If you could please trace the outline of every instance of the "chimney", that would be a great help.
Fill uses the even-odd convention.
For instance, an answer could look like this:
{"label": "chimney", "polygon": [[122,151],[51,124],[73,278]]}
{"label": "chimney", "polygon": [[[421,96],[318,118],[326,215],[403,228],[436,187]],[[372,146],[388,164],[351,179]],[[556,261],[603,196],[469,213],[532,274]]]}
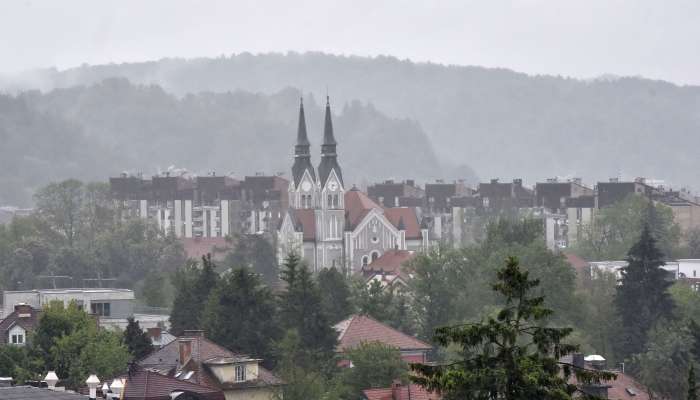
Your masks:
{"label": "chimney", "polygon": [[581,353],[573,353],[572,356],[572,362],[573,366],[580,369],[584,369],[585,368],[585,364],[584,355]]}
{"label": "chimney", "polygon": [[192,341],[185,339],[178,339],[179,351],[179,362],[181,366],[187,363],[191,357],[192,353]]}
{"label": "chimney", "polygon": [[147,335],[151,338],[157,341],[160,340],[161,335],[162,331],[160,327],[154,327],[152,328],[147,328]]}
{"label": "chimney", "polygon": [[85,383],[86,383],[89,389],[89,398],[92,400],[96,400],[97,398],[97,389],[100,385],[100,381],[96,375],[92,373],[87,379]]}
{"label": "chimney", "polygon": [[20,303],[14,306],[14,310],[18,315],[19,318],[26,318],[31,317],[32,310],[31,306],[25,303]]}
{"label": "chimney", "polygon": [[410,180],[406,180],[406,183],[408,186],[415,187],[415,181],[412,179],[408,179]]}
{"label": "chimney", "polygon": [[59,380],[55,372],[56,371],[49,371],[44,379],[48,386],[49,390],[54,390],[56,389],[56,385]]}
{"label": "chimney", "polygon": [[514,179],[513,182],[515,185],[519,187],[522,186],[522,179],[520,178],[516,178],[518,179]]}
{"label": "chimney", "polygon": [[402,386],[401,381],[399,380],[394,380],[391,385],[392,396],[392,400],[402,400],[401,392]]}
{"label": "chimney", "polygon": [[183,335],[185,337],[205,337],[205,333],[204,330],[184,330]]}
{"label": "chimney", "polygon": [[490,180],[490,183],[493,184],[497,184],[499,180],[498,178],[494,178]]}

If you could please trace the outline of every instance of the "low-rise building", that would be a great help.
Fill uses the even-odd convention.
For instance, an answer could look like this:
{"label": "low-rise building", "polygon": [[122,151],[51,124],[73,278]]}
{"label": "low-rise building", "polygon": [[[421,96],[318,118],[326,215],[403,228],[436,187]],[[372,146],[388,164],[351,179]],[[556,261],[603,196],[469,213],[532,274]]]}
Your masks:
{"label": "low-rise building", "polygon": [[14,306],[14,310],[0,322],[0,345],[7,344],[17,346],[25,346],[29,337],[29,333],[34,331],[39,322],[40,311],[27,304],[18,304]]}

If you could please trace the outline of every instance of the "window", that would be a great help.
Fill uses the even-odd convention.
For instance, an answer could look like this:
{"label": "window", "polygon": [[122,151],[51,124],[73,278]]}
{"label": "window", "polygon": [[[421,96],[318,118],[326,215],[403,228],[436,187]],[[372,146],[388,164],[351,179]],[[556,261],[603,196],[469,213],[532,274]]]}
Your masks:
{"label": "window", "polygon": [[235,379],[236,382],[242,382],[246,380],[246,370],[245,365],[235,365],[234,369]]}
{"label": "window", "polygon": [[362,265],[363,267],[368,265],[368,258],[367,256],[363,256],[361,260],[362,260]]}
{"label": "window", "polygon": [[328,206],[329,208],[333,207],[333,197],[332,195],[328,195]]}
{"label": "window", "polygon": [[105,316],[107,317],[111,315],[111,307],[110,303],[91,303],[91,308],[92,314],[94,314],[100,316]]}
{"label": "window", "polygon": [[14,344],[24,344],[24,335],[22,334],[13,334],[11,338],[11,343]]}
{"label": "window", "polygon": [[378,257],[379,259],[379,253],[375,251],[371,253],[371,259],[373,263]]}
{"label": "window", "polygon": [[339,196],[340,195],[336,194],[334,195],[333,196],[333,205],[335,208],[339,208]]}

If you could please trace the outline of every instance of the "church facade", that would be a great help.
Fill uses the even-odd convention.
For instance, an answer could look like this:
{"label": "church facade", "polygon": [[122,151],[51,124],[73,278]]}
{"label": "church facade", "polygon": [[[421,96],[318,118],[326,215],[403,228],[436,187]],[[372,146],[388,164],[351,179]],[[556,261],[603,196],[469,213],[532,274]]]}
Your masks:
{"label": "church facade", "polygon": [[292,178],[289,184],[289,210],[285,213],[277,233],[277,250],[280,263],[291,252],[295,252],[301,256],[313,271],[334,267],[349,273],[359,272],[363,265],[367,265],[388,250],[422,250],[428,246],[428,229],[421,229],[415,209],[404,207],[384,208],[356,188],[347,189],[338,159],[337,146],[334,133],[329,99],[327,97],[320,164],[316,170],[312,163],[303,105],[303,100],[300,105],[299,118],[292,170]]}

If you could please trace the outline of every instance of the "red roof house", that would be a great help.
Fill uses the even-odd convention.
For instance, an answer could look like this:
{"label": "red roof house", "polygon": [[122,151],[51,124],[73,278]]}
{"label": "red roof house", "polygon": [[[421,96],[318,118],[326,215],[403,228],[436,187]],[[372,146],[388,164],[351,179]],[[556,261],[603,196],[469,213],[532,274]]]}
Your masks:
{"label": "red roof house", "polygon": [[0,344],[9,344],[21,346],[25,345],[30,332],[33,332],[38,324],[41,313],[41,311],[34,308],[27,304],[16,304],[13,312],[0,322]]}
{"label": "red roof house", "polygon": [[369,285],[373,281],[379,281],[383,287],[397,288],[397,285],[407,286],[410,278],[409,274],[404,272],[405,265],[416,256],[417,252],[410,250],[395,250],[388,250],[378,258],[366,266],[362,266],[362,273]]}
{"label": "red roof house", "polygon": [[194,395],[193,397],[203,400],[225,400],[224,393],[219,389],[205,386],[172,377],[162,375],[158,372],[137,367],[134,371],[131,371],[129,375],[123,378],[125,381],[121,399],[128,400],[171,400],[174,393],[188,393]]}
{"label": "red roof house", "polygon": [[[391,327],[364,315],[353,315],[335,325],[335,329],[339,332],[338,345],[336,349],[337,353],[343,353],[358,346],[362,343],[379,342],[398,349],[403,360],[410,363],[423,363],[427,361],[427,352],[431,350],[432,346],[416,338],[399,331]],[[347,365],[347,362],[341,362],[341,365]]]}

